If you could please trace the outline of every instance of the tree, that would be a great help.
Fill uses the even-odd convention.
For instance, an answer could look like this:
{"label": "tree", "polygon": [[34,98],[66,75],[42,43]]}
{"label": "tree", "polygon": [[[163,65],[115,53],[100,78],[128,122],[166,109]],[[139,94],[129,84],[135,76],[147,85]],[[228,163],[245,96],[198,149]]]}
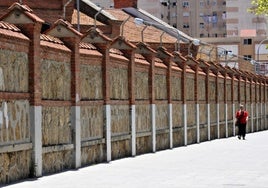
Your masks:
{"label": "tree", "polygon": [[266,0],[252,0],[251,4],[254,6],[250,8],[249,11],[250,12],[251,12],[257,15],[263,15],[268,16],[268,1]]}

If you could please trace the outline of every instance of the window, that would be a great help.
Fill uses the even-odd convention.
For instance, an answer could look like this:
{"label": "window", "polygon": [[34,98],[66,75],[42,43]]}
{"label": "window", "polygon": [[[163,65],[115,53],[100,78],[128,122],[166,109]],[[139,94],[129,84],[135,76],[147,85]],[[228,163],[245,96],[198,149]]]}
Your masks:
{"label": "window", "polygon": [[188,23],[184,23],[183,26],[183,28],[189,28],[189,24]]}
{"label": "window", "polygon": [[205,24],[204,23],[200,23],[199,26],[201,29],[204,28]]}
{"label": "window", "polygon": [[190,13],[188,12],[183,12],[183,17],[189,17],[190,15]]}
{"label": "window", "polygon": [[182,4],[183,8],[185,8],[189,7],[189,2],[188,1],[184,1]]}
{"label": "window", "polygon": [[172,27],[177,28],[177,25],[175,24],[172,25],[174,26]]}
{"label": "window", "polygon": [[169,2],[166,0],[160,0],[160,3],[164,6],[169,6]]}
{"label": "window", "polygon": [[224,10],[222,14],[222,19],[225,20],[226,18],[226,12]]}
{"label": "window", "polygon": [[226,56],[227,55],[231,57],[233,54],[234,53],[230,50],[226,50],[222,49],[218,51],[218,55],[222,55]]}
{"label": "window", "polygon": [[200,1],[200,7],[204,7],[204,2],[202,1]]}
{"label": "window", "polygon": [[245,61],[246,59],[248,61],[252,59],[252,56],[250,55],[245,55],[243,56]]}
{"label": "window", "polygon": [[172,16],[171,17],[173,18],[177,16],[176,13],[172,13]]}
{"label": "window", "polygon": [[251,45],[252,43],[252,39],[244,39],[244,45]]}

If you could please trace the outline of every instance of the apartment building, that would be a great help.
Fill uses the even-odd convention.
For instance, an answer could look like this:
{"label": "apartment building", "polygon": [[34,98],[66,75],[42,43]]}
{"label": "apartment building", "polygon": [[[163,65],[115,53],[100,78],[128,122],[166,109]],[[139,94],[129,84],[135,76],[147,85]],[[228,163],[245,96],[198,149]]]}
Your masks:
{"label": "apartment building", "polygon": [[[218,55],[218,61],[222,64],[237,68],[246,65],[244,62],[249,60],[255,67],[258,74],[268,75],[268,62],[266,45],[267,45],[268,20],[263,16],[253,14],[248,12],[248,10],[251,6],[251,0],[159,0],[161,8],[161,19],[174,27],[195,38],[199,38],[203,41],[205,41],[217,47]],[[205,51],[202,57],[207,60],[210,60],[209,50]]]}
{"label": "apartment building", "polygon": [[227,20],[226,24],[227,32],[227,37],[232,36],[242,36],[240,37],[249,36],[266,36],[267,34],[267,21],[264,16],[258,16],[254,14],[248,12],[248,10],[251,6],[251,0],[226,0],[226,4]]}
{"label": "apartment building", "polygon": [[[257,16],[253,14],[248,12],[248,10],[251,6],[251,0],[159,0],[160,6],[159,9],[161,11],[160,16],[161,19],[176,28],[192,36],[197,38],[210,37],[222,37],[243,36],[248,35],[263,36],[267,36],[267,21],[264,16]],[[145,10],[156,16],[158,16],[153,12],[146,8],[148,5],[149,2],[145,0],[138,0],[139,4],[142,5],[142,2],[147,2],[147,5],[147,6],[142,7]],[[157,3],[152,3],[153,6],[159,6]]]}
{"label": "apartment building", "polygon": [[226,0],[199,0],[201,1],[193,0],[160,0],[161,4],[161,18],[169,24],[190,35],[197,38],[202,37],[225,37],[227,29],[226,28]]}

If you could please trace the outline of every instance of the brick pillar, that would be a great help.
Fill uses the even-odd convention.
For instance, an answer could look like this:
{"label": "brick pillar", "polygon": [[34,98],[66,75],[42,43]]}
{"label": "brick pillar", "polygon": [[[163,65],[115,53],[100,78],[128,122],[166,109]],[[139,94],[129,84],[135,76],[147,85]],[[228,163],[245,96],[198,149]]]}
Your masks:
{"label": "brick pillar", "polygon": [[109,162],[111,161],[111,113],[110,94],[110,86],[109,82],[110,78],[110,62],[109,47],[108,45],[104,43],[105,44],[94,44],[103,55],[102,63],[103,73],[102,75],[103,83],[104,111],[104,124],[103,135],[105,135],[106,151],[106,161]]}
{"label": "brick pillar", "polygon": [[21,24],[17,26],[21,29],[22,33],[26,35],[30,39],[29,52],[29,77],[30,109],[30,113],[29,111],[30,116],[31,136],[31,140],[33,145],[32,160],[33,166],[31,167],[33,172],[33,177],[38,177],[42,176],[42,127],[42,114],[41,99],[42,95],[41,92],[40,80],[41,72],[40,67],[41,69],[40,62],[40,35],[42,24],[43,23],[37,22],[33,24],[25,24],[21,23]]}
{"label": "brick pillar", "polygon": [[263,94],[264,95],[263,102],[263,106],[264,104],[263,110],[264,124],[264,130],[267,130],[267,125],[266,124],[267,120],[266,115],[266,85],[267,87],[266,82],[266,78],[262,78],[264,79],[263,82],[263,91],[264,89]]}
{"label": "brick pillar", "polygon": [[29,61],[29,81],[30,103],[30,116],[31,134],[31,138],[33,145],[33,151],[32,156],[34,177],[38,177],[42,176],[42,127],[42,120],[41,93],[40,77],[41,77],[40,53],[40,33],[42,25],[41,23],[37,23],[33,24],[26,24],[21,26],[21,30],[30,38]]}
{"label": "brick pillar", "polygon": [[173,127],[172,110],[172,96],[171,79],[171,74],[172,68],[171,64],[172,64],[170,56],[167,60],[168,65],[167,80],[167,89],[168,105],[168,119],[169,133],[170,149],[174,148],[173,147]]}
{"label": "brick pillar", "polygon": [[236,133],[236,129],[235,124],[236,119],[235,115],[236,111],[234,100],[234,81],[235,83],[234,78],[235,78],[234,74],[231,74],[231,79],[232,77],[231,84],[231,95],[232,107],[233,121],[233,135],[234,137]]}
{"label": "brick pillar", "polygon": [[220,124],[219,120],[220,122],[219,107],[219,73],[217,69],[216,74],[216,105],[217,109],[216,107],[217,122],[217,137],[219,140],[220,136]]}
{"label": "brick pillar", "polygon": [[262,83],[262,88],[263,92],[262,90],[261,101],[261,130],[264,130],[265,125],[265,121],[266,117],[264,115],[264,109],[263,109],[265,105],[264,101],[265,95],[265,84],[264,79],[266,79],[262,77],[261,79]]}
{"label": "brick pillar", "polygon": [[240,90],[241,84],[241,77],[242,76],[238,75],[238,103],[241,104],[241,88]]}
{"label": "brick pillar", "polygon": [[135,103],[135,51],[133,50],[122,50],[120,51],[124,52],[124,56],[128,58],[129,59],[128,74],[128,82],[129,98],[129,103],[130,105],[134,105]]}
{"label": "brick pillar", "polygon": [[209,76],[210,78],[209,73],[210,73],[209,68],[206,68],[205,71],[206,75],[205,86],[206,87],[205,90],[206,94],[205,98],[206,96],[207,112],[207,127],[208,131],[207,132],[208,136],[208,140],[212,139],[211,138],[210,127],[211,126],[210,121],[211,123],[210,118],[210,105],[209,90]]}
{"label": "brick pillar", "polygon": [[200,143],[200,110],[199,105],[198,90],[198,81],[199,67],[197,64],[195,67],[195,73],[194,84],[195,82],[194,87],[194,98],[196,106],[196,123],[197,139],[197,143]]}
{"label": "brick pillar", "polygon": [[228,136],[228,110],[227,95],[227,76],[226,72],[223,73],[224,77],[224,97],[225,113],[225,125],[226,139]]}
{"label": "brick pillar", "polygon": [[259,109],[259,103],[258,105],[259,101],[259,98],[260,92],[258,88],[260,87],[259,79],[257,77],[255,85],[256,90],[255,88],[255,102],[256,118],[256,123],[255,121],[256,127],[256,131],[260,130],[259,129],[259,121],[258,123],[259,117],[259,112],[260,114]]}
{"label": "brick pillar", "polygon": [[167,67],[166,78],[166,90],[167,94],[168,110],[168,115],[167,113],[169,131],[169,139],[170,149],[173,148],[173,134],[172,109],[172,104],[171,87],[171,81],[172,63],[171,58],[173,58],[173,55],[168,52],[166,48],[160,47],[159,47],[157,51],[158,52],[158,56],[163,62]]}
{"label": "brick pillar", "polygon": [[183,108],[182,106],[183,112],[182,110],[183,117],[184,133],[184,145],[186,146],[188,141],[187,140],[187,112],[186,95],[186,62],[183,62],[182,73],[181,84],[182,90],[181,88],[182,96],[182,102]]}
{"label": "brick pillar", "polygon": [[135,118],[136,114],[135,109],[136,109],[135,102],[135,64],[135,51],[133,50],[121,50],[124,52],[124,56],[128,58],[129,59],[128,74],[128,84],[129,96],[130,114],[129,114],[131,119],[130,121],[131,139],[132,156],[135,156],[136,154],[136,123]]}
{"label": "brick pillar", "polygon": [[80,56],[79,49],[80,37],[76,36],[77,37],[63,38],[62,39],[67,47],[72,51],[71,58],[71,105],[72,103],[71,110],[71,121],[74,149],[74,159],[73,163],[75,169],[81,167],[81,124],[80,120],[81,116],[81,110],[79,102],[80,102]]}
{"label": "brick pillar", "polygon": [[251,131],[252,133],[254,129],[253,128],[253,123],[254,125],[253,118],[253,90],[252,86],[253,84],[253,80],[251,76],[250,79],[250,106],[251,112],[250,115],[249,113],[250,117],[251,122],[250,120],[251,126]]}
{"label": "brick pillar", "polygon": [[149,78],[148,82],[149,86],[149,98],[150,102],[151,120],[151,127],[152,145],[152,152],[156,152],[156,121],[155,123],[156,118],[155,113],[156,113],[155,108],[155,99],[154,86],[155,68],[155,54],[147,54],[149,55],[144,55],[144,56],[149,63],[150,63]]}

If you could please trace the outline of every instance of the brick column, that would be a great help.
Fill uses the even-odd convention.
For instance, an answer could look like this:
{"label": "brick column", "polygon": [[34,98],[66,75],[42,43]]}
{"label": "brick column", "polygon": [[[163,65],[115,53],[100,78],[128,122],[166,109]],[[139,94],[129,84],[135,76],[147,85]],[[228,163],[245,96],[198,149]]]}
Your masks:
{"label": "brick column", "polygon": [[253,123],[253,93],[252,95],[253,91],[253,87],[252,89],[253,81],[252,76],[248,77],[250,78],[250,107],[251,111],[250,116],[251,130],[252,134],[254,129],[253,128],[254,121]]}
{"label": "brick column", "polygon": [[33,145],[33,152],[32,157],[34,166],[32,167],[34,171],[33,176],[38,177],[42,176],[42,111],[41,100],[42,94],[40,82],[41,78],[40,52],[40,33],[42,24],[35,23],[37,24],[23,26],[23,32],[30,38],[29,61],[29,81],[30,103],[30,116],[31,134],[31,138]]}
{"label": "brick column", "polygon": [[260,94],[260,90],[256,87],[258,86],[260,88],[259,84],[260,86],[259,78],[256,79],[255,92],[255,101],[256,117],[256,131],[259,131],[259,106]]}
{"label": "brick column", "polygon": [[194,79],[195,84],[194,89],[195,90],[194,94],[194,98],[196,106],[196,127],[197,139],[197,143],[200,143],[200,109],[199,105],[198,90],[198,81],[199,67],[197,64],[195,67],[195,79],[194,77],[195,81]]}
{"label": "brick column", "polygon": [[216,105],[217,109],[216,107],[217,122],[217,137],[219,140],[220,136],[220,124],[219,120],[220,122],[219,107],[219,74],[218,70],[215,72],[216,76]]}
{"label": "brick column", "polygon": [[200,65],[205,63],[199,61],[201,62],[199,62],[194,59],[190,57],[187,61],[186,63],[195,71],[194,80],[194,94],[195,108],[195,112],[196,118],[195,116],[196,124],[196,135],[197,133],[196,142],[199,143],[200,141],[200,115],[199,111],[200,111],[199,105],[198,92],[198,76],[200,69]]}
{"label": "brick column", "polygon": [[261,80],[261,88],[264,90],[262,91],[260,96],[261,96],[260,102],[261,108],[261,114],[260,112],[261,116],[261,130],[264,130],[265,124],[265,119],[266,117],[264,115],[264,109],[263,109],[265,105],[264,101],[265,93],[265,84],[264,79],[266,79],[262,77]]}
{"label": "brick column", "polygon": [[234,81],[235,83],[234,78],[235,78],[234,74],[231,74],[232,79],[231,84],[231,95],[232,107],[233,121],[233,135],[234,137],[236,133],[236,129],[235,124],[236,119],[235,115],[236,111],[234,100]]}
{"label": "brick column", "polygon": [[104,110],[104,127],[103,132],[105,136],[106,150],[106,160],[107,162],[111,161],[111,113],[110,94],[110,86],[109,82],[110,78],[110,61],[109,48],[109,44],[104,43],[102,44],[93,44],[98,47],[98,50],[103,54],[103,58],[102,63],[103,72],[102,76],[103,82]]}
{"label": "brick column", "polygon": [[172,105],[171,88],[172,90],[171,85],[171,70],[172,72],[171,60],[169,56],[167,59],[164,59],[165,64],[168,66],[168,69],[166,77],[167,83],[166,81],[167,87],[167,91],[168,107],[168,117],[169,133],[170,149],[173,148],[173,131],[172,126],[173,128],[172,119]]}
{"label": "brick column", "polygon": [[81,116],[80,97],[80,57],[79,48],[80,38],[81,37],[77,36],[75,37],[69,38],[62,38],[62,39],[67,47],[72,51],[71,58],[71,105],[72,103],[71,110],[71,121],[73,138],[74,146],[74,159],[73,164],[75,168],[77,168],[81,167],[81,121],[80,123]]}
{"label": "brick column", "polygon": [[182,89],[181,88],[182,96],[182,106],[183,104],[182,109],[183,118],[184,134],[184,145],[186,146],[188,141],[187,138],[188,135],[186,134],[188,133],[187,128],[187,112],[186,95],[186,62],[183,62],[182,73],[181,85]]}
{"label": "brick column", "polygon": [[225,112],[225,134],[226,138],[227,138],[229,134],[227,133],[229,133],[228,128],[228,110],[227,95],[227,75],[225,71],[223,72],[224,78],[224,96]]}
{"label": "brick column", "polygon": [[207,69],[206,67],[205,71],[206,75],[205,86],[206,96],[207,112],[207,128],[208,140],[211,140],[211,133],[210,129],[211,125],[210,116],[210,105],[209,90],[209,76],[210,78],[209,73],[210,72],[208,67]]}
{"label": "brick column", "polygon": [[172,65],[171,58],[174,56],[168,52],[165,48],[161,47],[159,47],[158,50],[158,56],[163,62],[167,67],[166,82],[167,93],[168,107],[168,118],[169,134],[169,138],[170,148],[173,148],[173,130],[172,109],[172,105],[171,88],[171,77]]}
{"label": "brick column", "polygon": [[266,104],[266,100],[267,90],[266,92],[267,86],[267,80],[265,76],[264,79],[264,102],[263,100],[264,108],[264,129],[267,130],[267,123],[266,125],[267,121],[267,113],[266,115],[267,111]]}
{"label": "brick column", "polygon": [[182,109],[182,121],[184,134],[184,145],[186,146],[188,141],[187,138],[187,113],[186,96],[186,65],[187,59],[184,57],[183,57],[181,53],[177,52],[173,52],[174,57],[173,61],[181,68],[181,91]]}
{"label": "brick column", "polygon": [[125,56],[131,61],[129,61],[128,72],[128,87],[129,93],[130,117],[131,117],[130,124],[131,136],[131,140],[132,156],[135,156],[136,154],[136,123],[135,118],[136,114],[135,98],[135,51],[133,50],[121,50],[123,51]]}
{"label": "brick column", "polygon": [[151,130],[152,144],[151,142],[152,148],[152,152],[156,152],[156,119],[155,112],[156,114],[155,107],[155,99],[154,86],[155,68],[155,54],[151,53],[153,54],[149,54],[143,55],[150,64],[149,77],[149,97],[150,102],[151,120]]}
{"label": "brick column", "polygon": [[263,90],[264,99],[263,100],[264,107],[263,111],[264,109],[263,115],[264,113],[264,130],[268,130],[267,129],[266,121],[267,123],[266,119],[267,121],[266,114],[266,98],[267,92],[266,91],[267,87],[266,89],[267,85],[267,81],[265,76],[263,79],[263,83],[264,87],[263,85],[264,92]]}
{"label": "brick column", "polygon": [[172,68],[171,63],[172,63],[170,58],[168,58],[168,65],[167,82],[167,89],[168,105],[168,117],[169,133],[170,149],[174,148],[173,147],[173,121],[172,112],[173,114],[172,109],[173,111],[172,104],[172,98],[171,94],[172,96],[171,79],[171,74]]}

